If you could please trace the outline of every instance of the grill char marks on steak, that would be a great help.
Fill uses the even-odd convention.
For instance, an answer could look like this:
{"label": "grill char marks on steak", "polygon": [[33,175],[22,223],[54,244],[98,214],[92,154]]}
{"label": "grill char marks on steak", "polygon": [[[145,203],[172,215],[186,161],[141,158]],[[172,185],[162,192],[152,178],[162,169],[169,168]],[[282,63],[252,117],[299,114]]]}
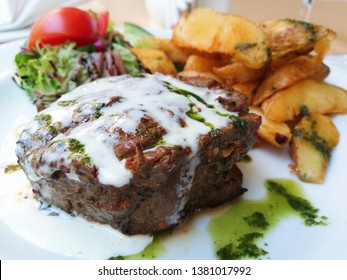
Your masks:
{"label": "grill char marks on steak", "polygon": [[[20,164],[30,180],[34,189],[44,201],[57,206],[68,212],[73,212],[93,221],[108,224],[126,234],[150,234],[177,225],[192,213],[210,207],[218,206],[240,195],[245,191],[242,187],[242,174],[235,164],[255,143],[260,117],[256,115],[247,113],[246,100],[238,92],[227,91],[218,85],[208,88],[194,88],[173,78],[157,75],[147,75],[143,78],[126,77],[108,78],[84,87],[75,93],[77,104],[61,108],[58,103],[73,97],[74,92],[65,95],[63,99],[37,116],[52,115],[51,120],[43,121],[33,121],[23,133],[18,142],[16,151]],[[190,89],[195,94],[183,96],[167,90],[162,85],[168,81],[175,87],[183,87],[185,95]],[[95,157],[95,152],[99,152],[108,160],[110,155],[104,152],[105,146],[117,164]],[[188,110],[199,113],[199,119],[191,119]],[[193,95],[198,93],[207,100],[206,104],[198,102],[199,97]],[[140,98],[134,95],[137,87],[144,90]],[[102,86],[99,92],[94,92],[99,82]],[[61,111],[65,108],[67,117],[61,117]],[[47,133],[50,126],[54,128],[51,134]],[[127,105],[135,100],[134,106]],[[106,169],[110,166],[118,170]],[[154,97],[148,102],[144,99]],[[60,122],[59,129],[54,127]],[[101,105],[95,110],[95,104]],[[127,87],[121,87],[123,82]],[[123,89],[127,95],[122,94]],[[233,112],[229,117],[228,112]]]}
{"label": "grill char marks on steak", "polygon": [[115,133],[117,129],[118,140],[114,147],[115,153],[118,158],[123,159],[135,154],[136,148],[142,149],[154,144],[158,142],[161,137],[166,133],[165,129],[158,124],[155,120],[148,115],[145,114],[141,119],[139,124],[137,127],[136,133],[126,133],[116,126],[110,129],[110,133]]}
{"label": "grill char marks on steak", "polygon": [[234,92],[234,94],[227,95],[227,98],[223,97],[218,97],[218,101],[222,104],[225,109],[229,111],[243,113],[248,112],[248,104],[247,97],[242,94],[235,94],[235,91],[231,87],[226,84],[219,84],[216,80],[200,77],[180,77],[181,80],[185,82],[194,86],[201,87],[206,87],[213,90],[223,89],[229,92]]}

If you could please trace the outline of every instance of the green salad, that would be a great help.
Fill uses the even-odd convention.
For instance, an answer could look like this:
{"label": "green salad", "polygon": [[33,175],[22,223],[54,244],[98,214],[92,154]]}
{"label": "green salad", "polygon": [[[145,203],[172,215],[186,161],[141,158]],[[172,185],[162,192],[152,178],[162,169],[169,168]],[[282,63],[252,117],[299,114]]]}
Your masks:
{"label": "green salad", "polygon": [[[56,39],[51,39],[52,34],[46,34],[41,31],[42,35],[33,41],[33,37],[35,33],[36,23],[33,27],[28,42],[22,48],[15,58],[16,73],[13,78],[16,83],[27,92],[30,97],[36,104],[39,111],[46,107],[65,93],[70,91],[82,84],[104,77],[124,74],[137,75],[144,71],[143,67],[137,58],[130,50],[131,44],[123,38],[128,37],[135,41],[137,36],[150,36],[150,33],[133,24],[125,23],[124,35],[114,31],[113,23],[108,20],[108,14],[106,19],[101,15],[103,30],[100,30],[99,25],[95,38],[87,39],[93,42],[84,43],[82,38],[76,36],[73,29],[69,34],[68,30],[60,37]],[[72,15],[67,16],[60,11],[65,21],[69,21]],[[90,16],[97,17],[94,13]],[[98,18],[94,21],[98,24]],[[78,9],[77,13],[82,12]],[[93,31],[91,29],[88,34]],[[82,31],[85,31],[82,26]]]}

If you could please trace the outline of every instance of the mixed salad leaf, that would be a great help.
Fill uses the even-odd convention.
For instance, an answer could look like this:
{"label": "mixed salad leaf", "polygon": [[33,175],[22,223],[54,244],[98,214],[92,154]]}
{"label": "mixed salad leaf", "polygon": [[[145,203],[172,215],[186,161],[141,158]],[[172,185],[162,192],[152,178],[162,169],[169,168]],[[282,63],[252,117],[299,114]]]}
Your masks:
{"label": "mixed salad leaf", "polygon": [[[74,34],[70,35],[68,30],[63,31],[66,33],[57,39],[52,39],[49,34],[44,34],[34,42],[29,37],[30,48],[27,43],[15,57],[16,72],[13,78],[16,83],[27,92],[30,98],[34,100],[39,110],[43,109],[60,97],[63,94],[70,91],[80,85],[97,79],[102,77],[123,74],[138,75],[145,71],[142,65],[138,59],[131,51],[131,44],[124,39],[123,35],[115,31],[113,22],[108,20],[108,13],[96,14],[90,11],[90,16],[95,20],[98,35],[92,43],[81,44]],[[127,37],[136,40],[136,36],[152,35],[134,24],[128,24],[129,26],[124,28]],[[46,41],[46,37],[49,43],[42,43]],[[36,29],[34,24],[32,31]]]}

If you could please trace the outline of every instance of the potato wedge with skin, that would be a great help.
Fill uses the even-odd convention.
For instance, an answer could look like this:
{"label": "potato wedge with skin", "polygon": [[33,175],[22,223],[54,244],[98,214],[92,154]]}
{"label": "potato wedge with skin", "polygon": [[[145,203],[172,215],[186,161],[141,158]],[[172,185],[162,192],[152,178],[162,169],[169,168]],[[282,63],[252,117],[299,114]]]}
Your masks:
{"label": "potato wedge with skin", "polygon": [[302,120],[298,123],[293,132],[293,136],[291,146],[291,154],[295,164],[295,171],[302,181],[314,183],[323,183],[324,181],[329,160],[331,156],[332,150],[339,142],[339,132],[329,117],[317,113],[313,113],[302,118]]}
{"label": "potato wedge with skin", "polygon": [[133,47],[138,48],[149,48],[158,49],[164,52],[174,63],[178,63],[185,64],[189,56],[189,52],[186,51],[174,45],[171,39],[160,38],[154,37],[140,37],[137,41],[135,46]]}
{"label": "potato wedge with skin", "polygon": [[330,41],[336,37],[336,33],[330,29],[323,26],[314,24],[307,22],[291,19],[277,19],[273,20],[265,21],[259,24],[259,26],[266,36],[268,40],[271,51],[275,57],[279,57],[287,55],[292,52],[308,53],[312,50],[317,42],[323,38],[325,38]]}
{"label": "potato wedge with skin", "polygon": [[259,79],[264,73],[265,69],[265,67],[257,69],[253,69],[248,67],[242,63],[233,63],[217,68],[219,67],[213,67],[213,72],[218,76],[225,80],[228,80],[229,84],[233,84],[241,82],[241,83],[248,82]]}
{"label": "potato wedge with skin", "polygon": [[314,48],[315,53],[314,59],[316,63],[322,63],[325,56],[329,51],[330,47],[330,42],[327,38],[323,38],[317,42]]}
{"label": "potato wedge with skin", "polygon": [[184,71],[190,71],[190,70],[202,72],[212,72],[213,67],[220,67],[226,64],[226,61],[222,59],[218,58],[213,58],[205,57],[197,55],[194,54],[189,56],[184,67]]}
{"label": "potato wedge with skin", "polygon": [[253,113],[260,115],[262,118],[262,123],[258,130],[258,136],[269,143],[277,147],[281,147],[284,145],[289,143],[291,139],[292,135],[289,127],[286,123],[282,122],[278,122],[267,119],[263,112],[261,108],[252,106],[250,106],[249,109],[250,112]]}
{"label": "potato wedge with skin", "polygon": [[232,57],[235,62],[242,62],[250,68],[260,68],[267,64],[270,58],[270,54],[266,37],[260,28],[254,23],[243,17],[227,14],[217,12],[211,9],[203,8],[197,8],[190,13],[182,16],[174,28],[172,40],[176,46],[208,53],[217,53],[226,54]]}
{"label": "potato wedge with skin", "polygon": [[300,115],[301,111],[304,109],[310,113],[318,112],[323,114],[342,113],[342,114],[347,113],[347,91],[339,87],[315,80],[306,79],[299,82],[284,90],[277,92],[273,96],[262,103],[262,108],[266,117],[272,120],[282,122],[292,120],[294,120],[296,116]]}
{"label": "potato wedge with skin", "polygon": [[311,48],[310,50],[304,51],[298,50],[300,51],[295,51],[288,53],[284,54],[280,53],[272,53],[271,64],[271,69],[275,70],[289,62],[291,60],[304,55],[308,55],[311,51]]}
{"label": "potato wedge with skin", "polygon": [[163,51],[155,49],[145,48],[131,48],[132,51],[142,63],[144,66],[146,68],[152,73],[160,72],[161,73],[169,75],[173,75],[176,74],[176,69],[173,63],[167,56]]}
{"label": "potato wedge with skin", "polygon": [[311,79],[323,80],[330,72],[329,68],[323,64],[317,64],[312,56],[300,56],[289,61],[278,68],[267,76],[258,88],[256,93],[254,97],[253,104],[257,106],[273,95],[275,93],[280,90],[288,87],[301,80],[310,78]]}

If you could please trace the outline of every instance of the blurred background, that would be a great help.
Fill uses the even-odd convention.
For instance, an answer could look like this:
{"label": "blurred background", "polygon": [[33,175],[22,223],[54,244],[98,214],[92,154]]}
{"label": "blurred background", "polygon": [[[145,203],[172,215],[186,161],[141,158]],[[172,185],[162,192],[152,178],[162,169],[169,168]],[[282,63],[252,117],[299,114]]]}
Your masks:
{"label": "blurred background", "polygon": [[[344,25],[347,15],[347,0],[96,0],[92,1],[84,0],[53,0],[49,1],[39,0],[0,0],[0,42],[4,42],[15,39],[19,36],[24,37],[29,33],[29,22],[35,20],[39,13],[52,6],[71,5],[75,5],[85,9],[92,9],[96,11],[100,11],[109,10],[111,19],[115,22],[116,26],[121,26],[125,21],[135,23],[143,27],[168,28],[172,27],[182,11],[193,8],[197,6],[208,6],[220,11],[236,14],[246,17],[255,22],[277,18],[291,18],[301,20],[308,20],[314,23],[324,25],[336,31],[338,35],[337,39],[333,41],[330,53],[339,54],[347,53],[347,29]],[[22,17],[16,24],[10,24],[11,16],[13,21],[15,16]],[[5,15],[11,10],[13,14],[17,9],[17,14]],[[26,16],[26,21],[23,21],[23,14]],[[18,11],[22,11],[22,15],[18,15]],[[13,27],[6,30],[4,27]],[[46,4],[39,4],[40,1]],[[35,5],[38,6],[35,10]],[[27,24],[25,28],[22,27]]]}
{"label": "blurred background", "polygon": [[[309,21],[326,26],[337,32],[338,36],[332,44],[330,53],[340,54],[347,53],[347,29],[344,25],[347,17],[347,0],[210,0],[197,0],[195,5],[206,5],[216,7],[222,10],[228,7],[228,12],[246,17],[255,22],[277,18],[285,18],[287,17],[301,20],[305,20],[307,16]],[[159,26],[150,16],[147,10],[148,4],[146,1],[157,2],[159,5],[165,2],[169,5],[170,0],[101,0],[89,2],[86,6],[93,6],[97,9],[105,8],[109,10],[112,18],[116,25],[120,25],[125,21],[133,22],[145,26]],[[306,11],[304,7],[308,2],[312,2],[312,6],[310,11]],[[158,9],[156,13],[164,14],[164,9]],[[184,1],[176,0],[172,1],[180,2]]]}

